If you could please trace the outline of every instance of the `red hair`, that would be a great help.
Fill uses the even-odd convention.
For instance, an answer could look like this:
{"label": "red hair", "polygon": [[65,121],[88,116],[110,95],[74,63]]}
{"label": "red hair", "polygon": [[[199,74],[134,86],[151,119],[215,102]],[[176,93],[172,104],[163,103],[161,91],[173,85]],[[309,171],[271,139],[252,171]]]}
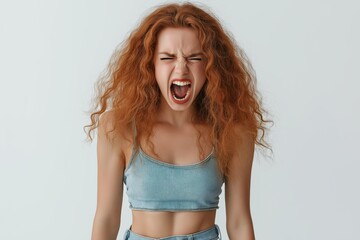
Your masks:
{"label": "red hair", "polygon": [[[155,79],[153,57],[158,35],[161,30],[168,27],[179,27],[192,28],[197,32],[206,61],[205,73],[207,80],[195,101],[196,114],[193,118],[194,123],[205,124],[211,128],[210,138],[215,147],[215,152],[221,173],[228,176],[229,161],[234,154],[234,147],[241,143],[239,133],[233,129],[240,125],[248,132],[254,143],[266,148],[271,149],[264,139],[266,130],[265,123],[274,121],[265,120],[263,116],[266,112],[261,105],[261,99],[256,89],[256,79],[254,70],[245,54],[224,30],[215,16],[190,3],[182,4],[167,4],[159,7],[145,18],[124,43],[113,55],[106,73],[101,77],[97,86],[98,94],[94,102],[95,104],[90,116],[91,124],[84,126],[90,128],[86,135],[92,140],[90,133],[98,126],[100,116],[106,111],[111,109],[115,117],[114,130],[120,134],[120,130],[130,126],[135,121],[138,134],[133,145],[138,149],[140,136],[149,140],[160,101],[161,95],[159,88]],[[153,151],[155,146],[149,141]],[[263,133],[258,137],[259,131]]]}

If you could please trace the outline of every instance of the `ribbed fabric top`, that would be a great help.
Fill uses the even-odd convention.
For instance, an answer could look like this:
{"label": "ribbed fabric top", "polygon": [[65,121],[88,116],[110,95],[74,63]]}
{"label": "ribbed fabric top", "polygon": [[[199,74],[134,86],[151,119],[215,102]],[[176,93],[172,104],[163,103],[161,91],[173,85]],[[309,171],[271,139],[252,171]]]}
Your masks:
{"label": "ribbed fabric top", "polygon": [[153,158],[144,153],[140,147],[138,152],[133,151],[129,165],[125,170],[123,182],[125,183],[128,197],[131,209],[158,211],[200,211],[204,210],[217,209],[224,179],[220,174],[214,154],[214,150],[204,159],[199,163],[188,165],[176,165],[164,162]]}

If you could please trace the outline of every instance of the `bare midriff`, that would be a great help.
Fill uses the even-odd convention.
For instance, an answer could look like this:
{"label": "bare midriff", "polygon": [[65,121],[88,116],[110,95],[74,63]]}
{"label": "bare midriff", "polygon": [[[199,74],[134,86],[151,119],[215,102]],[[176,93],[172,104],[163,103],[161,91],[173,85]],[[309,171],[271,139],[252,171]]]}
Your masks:
{"label": "bare midriff", "polygon": [[131,229],[134,233],[144,236],[152,238],[160,238],[175,235],[182,235],[189,234],[209,229],[213,227],[215,223],[216,209],[212,210],[202,211],[182,211],[178,212],[160,211],[152,211],[136,210],[132,210],[132,214],[133,218]]}

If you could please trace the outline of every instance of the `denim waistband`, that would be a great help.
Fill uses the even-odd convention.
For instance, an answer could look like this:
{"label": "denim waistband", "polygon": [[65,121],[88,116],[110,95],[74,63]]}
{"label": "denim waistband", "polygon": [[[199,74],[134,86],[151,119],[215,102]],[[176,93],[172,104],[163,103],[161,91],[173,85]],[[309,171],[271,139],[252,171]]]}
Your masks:
{"label": "denim waistband", "polygon": [[124,235],[123,240],[157,240],[155,239],[164,240],[214,240],[216,239],[221,240],[221,232],[219,227],[216,223],[212,228],[189,234],[181,235],[176,235],[168,237],[158,238],[151,238],[140,235],[131,231],[131,227],[132,225],[126,230]]}

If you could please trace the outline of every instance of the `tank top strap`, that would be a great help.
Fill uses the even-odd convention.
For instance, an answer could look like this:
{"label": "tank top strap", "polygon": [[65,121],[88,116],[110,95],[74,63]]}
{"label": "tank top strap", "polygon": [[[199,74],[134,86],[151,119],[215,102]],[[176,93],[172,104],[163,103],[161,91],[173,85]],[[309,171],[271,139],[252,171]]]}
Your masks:
{"label": "tank top strap", "polygon": [[134,118],[132,122],[133,128],[133,145],[135,145],[136,135],[137,133],[135,120]]}
{"label": "tank top strap", "polygon": [[136,141],[135,143],[136,137],[136,135],[137,133],[135,119],[132,120],[133,136],[132,151],[130,159],[129,168],[131,164],[132,164],[133,160],[135,157],[137,153],[136,146],[135,148],[136,144]]}

